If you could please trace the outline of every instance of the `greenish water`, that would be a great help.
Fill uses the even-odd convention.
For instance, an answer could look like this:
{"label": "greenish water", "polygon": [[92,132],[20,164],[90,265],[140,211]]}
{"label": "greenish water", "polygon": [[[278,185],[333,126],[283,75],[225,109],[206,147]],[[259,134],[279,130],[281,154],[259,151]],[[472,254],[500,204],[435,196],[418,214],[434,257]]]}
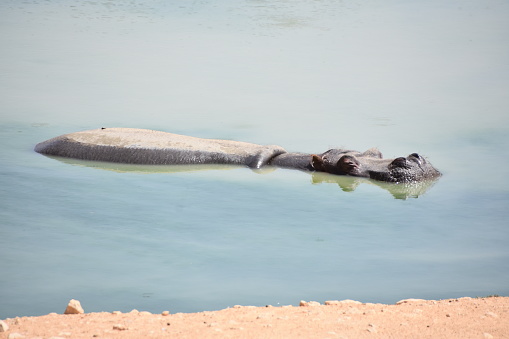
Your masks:
{"label": "greenish water", "polygon": [[[509,216],[508,143],[509,125],[508,4],[502,1],[402,2],[272,1],[139,1],[101,1],[76,3],[67,1],[1,2],[0,10],[0,144],[0,318],[63,311],[69,299],[79,299],[86,311],[138,310],[184,312],[220,309],[234,305],[296,304],[301,300],[355,299],[365,302],[391,303],[403,298],[442,298],[509,293]],[[103,126],[149,128],[188,135],[281,145],[290,151],[319,152],[339,146],[360,150],[378,146],[387,158],[417,152],[427,157],[445,175],[429,187],[411,189],[350,178],[337,178],[281,169],[257,172],[244,168],[148,168],[52,159],[32,152],[36,143],[58,135]]]}

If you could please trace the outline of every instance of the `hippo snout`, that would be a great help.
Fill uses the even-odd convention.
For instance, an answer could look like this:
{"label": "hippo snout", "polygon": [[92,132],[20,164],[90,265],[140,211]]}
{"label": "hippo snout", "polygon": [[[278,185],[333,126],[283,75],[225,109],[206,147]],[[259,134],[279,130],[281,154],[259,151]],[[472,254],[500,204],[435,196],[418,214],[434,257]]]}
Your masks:
{"label": "hippo snout", "polygon": [[408,169],[415,165],[416,164],[420,166],[426,164],[426,160],[421,156],[417,153],[411,153],[407,158],[403,157],[399,157],[395,159],[389,164],[389,168],[391,169],[396,168],[404,168]]}
{"label": "hippo snout", "polygon": [[396,168],[410,168],[411,166],[407,159],[403,157],[399,157],[395,159],[389,164],[389,168],[391,169]]}

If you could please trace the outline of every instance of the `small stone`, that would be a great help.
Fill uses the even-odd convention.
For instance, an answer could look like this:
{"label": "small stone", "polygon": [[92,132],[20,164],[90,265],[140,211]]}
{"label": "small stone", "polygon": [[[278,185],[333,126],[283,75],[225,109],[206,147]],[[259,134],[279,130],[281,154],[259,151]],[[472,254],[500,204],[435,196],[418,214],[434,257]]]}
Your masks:
{"label": "small stone", "polygon": [[5,332],[9,330],[9,327],[7,323],[3,321],[0,321],[0,332]]}
{"label": "small stone", "polygon": [[161,315],[166,316],[167,316],[171,313],[168,311],[163,311],[161,314]]}
{"label": "small stone", "polygon": [[120,311],[113,311],[112,314],[115,315],[119,315],[123,313]]}
{"label": "small stone", "polygon": [[490,339],[494,338],[493,335],[490,334],[485,332],[486,333],[483,333],[484,338]]}
{"label": "small stone", "polygon": [[25,336],[19,333],[11,333],[10,335],[9,333],[8,339],[18,339],[25,338]]}
{"label": "small stone", "polygon": [[320,303],[315,301],[311,301],[307,302],[302,300],[299,305],[302,306],[320,306]]}
{"label": "small stone", "polygon": [[452,316],[448,313],[447,312],[446,317],[450,317]]}
{"label": "small stone", "polygon": [[368,324],[368,328],[367,331],[373,333],[377,333],[377,329],[375,325],[373,324]]}
{"label": "small stone", "polygon": [[64,314],[83,314],[84,312],[83,308],[81,306],[80,302],[77,300],[71,299],[67,306],[66,310],[65,310]]}
{"label": "small stone", "polygon": [[489,317],[498,318],[499,316],[495,313],[491,312],[487,312],[485,315]]}
{"label": "small stone", "polygon": [[146,311],[143,311],[139,312],[139,315],[152,315],[150,312]]}
{"label": "small stone", "polygon": [[133,314],[137,314],[140,312],[138,310],[134,309],[129,312],[129,313]]}
{"label": "small stone", "polygon": [[336,300],[328,300],[330,301],[325,301],[324,304],[327,305],[339,305],[340,303],[340,301]]}
{"label": "small stone", "polygon": [[114,330],[123,331],[128,329],[125,325],[119,324],[115,324],[117,325],[113,325],[113,328]]}
{"label": "small stone", "polygon": [[339,302],[342,304],[362,304],[362,302],[348,299],[346,299]]}
{"label": "small stone", "polygon": [[462,300],[466,301],[469,300],[473,300],[473,298],[471,297],[462,297],[457,300]]}
{"label": "small stone", "polygon": [[409,298],[411,299],[406,299],[396,302],[396,305],[399,305],[407,303],[419,303],[426,302],[426,300],[422,299],[417,299]]}

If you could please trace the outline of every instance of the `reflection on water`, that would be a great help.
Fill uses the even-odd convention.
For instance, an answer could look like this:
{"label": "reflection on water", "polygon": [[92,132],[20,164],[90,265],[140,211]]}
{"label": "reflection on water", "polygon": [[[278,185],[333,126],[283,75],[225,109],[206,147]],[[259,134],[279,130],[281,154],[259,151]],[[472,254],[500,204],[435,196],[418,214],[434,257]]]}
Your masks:
{"label": "reflection on water", "polygon": [[344,192],[353,192],[361,183],[374,185],[386,190],[396,199],[418,198],[427,192],[439,179],[418,182],[404,183],[388,183],[365,178],[333,175],[316,172],[312,174],[312,179],[313,183],[336,183]]}
{"label": "reflection on water", "polygon": [[217,164],[193,165],[150,165],[128,164],[108,162],[91,161],[54,156],[43,155],[45,156],[59,161],[68,164],[88,167],[112,171],[118,172],[147,173],[145,174],[154,173],[169,173],[192,172],[212,170],[230,170],[240,168],[242,166],[237,166]]}
{"label": "reflection on water", "polygon": [[[406,183],[387,183],[365,178],[334,175],[326,173],[316,172],[305,172],[311,175],[311,182],[314,184],[329,183],[336,184],[345,192],[352,192],[362,183],[374,185],[388,191],[396,199],[418,198],[427,192],[439,179],[418,182]],[[112,171],[119,172],[152,173],[173,173],[192,172],[212,170],[228,170],[244,168],[240,166],[222,165],[138,165],[88,161],[61,157],[47,156],[48,157],[62,162],[67,164],[83,166]],[[278,169],[274,167],[267,166],[267,167],[251,170],[259,174],[268,174]],[[282,170],[291,170],[289,169],[279,169]]]}

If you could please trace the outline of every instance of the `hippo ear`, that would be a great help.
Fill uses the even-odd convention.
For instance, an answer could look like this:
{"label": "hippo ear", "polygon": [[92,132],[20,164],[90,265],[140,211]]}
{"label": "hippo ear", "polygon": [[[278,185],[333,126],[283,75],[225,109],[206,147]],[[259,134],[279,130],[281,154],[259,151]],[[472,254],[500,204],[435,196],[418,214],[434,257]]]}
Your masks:
{"label": "hippo ear", "polygon": [[325,167],[324,160],[320,156],[313,154],[312,157],[311,161],[311,165],[315,171],[325,171]]}
{"label": "hippo ear", "polygon": [[377,158],[382,159],[383,157],[381,152],[376,148],[371,148],[369,149],[363,153],[362,152],[362,156]]}

